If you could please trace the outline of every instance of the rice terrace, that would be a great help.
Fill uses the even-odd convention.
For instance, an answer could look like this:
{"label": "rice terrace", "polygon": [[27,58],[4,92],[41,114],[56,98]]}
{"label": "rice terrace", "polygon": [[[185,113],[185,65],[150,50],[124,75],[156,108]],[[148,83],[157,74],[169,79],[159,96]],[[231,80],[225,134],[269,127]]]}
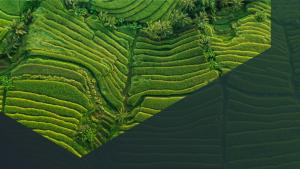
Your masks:
{"label": "rice terrace", "polygon": [[271,0],[0,0],[0,72],[1,113],[15,120],[77,156],[81,157],[98,148],[107,142],[146,120],[188,95],[201,88],[240,65],[270,48],[271,44]]}

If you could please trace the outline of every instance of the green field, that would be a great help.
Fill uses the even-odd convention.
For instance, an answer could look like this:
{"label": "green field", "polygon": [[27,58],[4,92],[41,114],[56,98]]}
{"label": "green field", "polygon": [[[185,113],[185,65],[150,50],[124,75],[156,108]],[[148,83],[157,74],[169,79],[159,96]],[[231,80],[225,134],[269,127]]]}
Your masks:
{"label": "green field", "polygon": [[94,0],[88,1],[54,0],[20,1],[0,0],[0,57],[1,85],[0,90],[1,112],[14,119],[62,147],[81,157],[104,144],[108,141],[156,114],[225,74],[231,70],[270,48],[271,44],[271,0],[229,0],[225,1],[207,0]]}

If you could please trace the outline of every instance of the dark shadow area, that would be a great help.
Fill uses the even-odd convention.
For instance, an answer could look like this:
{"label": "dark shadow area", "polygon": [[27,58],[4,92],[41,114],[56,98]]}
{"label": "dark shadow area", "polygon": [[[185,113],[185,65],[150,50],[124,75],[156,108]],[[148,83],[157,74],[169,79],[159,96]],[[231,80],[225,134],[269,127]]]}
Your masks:
{"label": "dark shadow area", "polygon": [[194,93],[138,126],[108,143],[82,159],[78,158],[16,122],[2,115],[0,117],[0,140],[1,158],[0,168],[11,169],[152,169],[296,169],[300,168],[300,35],[300,0],[273,0],[272,45],[271,49],[235,69],[218,80]]}

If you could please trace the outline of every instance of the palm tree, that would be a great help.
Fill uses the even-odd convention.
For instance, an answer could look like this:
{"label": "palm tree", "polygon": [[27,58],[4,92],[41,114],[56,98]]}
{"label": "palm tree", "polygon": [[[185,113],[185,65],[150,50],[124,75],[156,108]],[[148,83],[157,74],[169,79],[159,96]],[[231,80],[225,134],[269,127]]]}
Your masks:
{"label": "palm tree", "polygon": [[196,6],[195,5],[196,0],[180,0],[179,7],[180,7],[184,10],[189,11],[193,11],[191,10],[195,9]]}

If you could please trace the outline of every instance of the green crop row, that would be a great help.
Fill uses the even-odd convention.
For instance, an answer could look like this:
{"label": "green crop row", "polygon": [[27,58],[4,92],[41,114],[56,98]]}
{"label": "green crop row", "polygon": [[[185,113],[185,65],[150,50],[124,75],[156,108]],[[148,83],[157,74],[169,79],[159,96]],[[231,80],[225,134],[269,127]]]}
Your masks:
{"label": "green crop row", "polygon": [[[52,58],[57,59],[68,61],[74,61],[72,62],[82,63],[82,65],[86,65],[87,68],[91,70],[94,74],[95,72],[95,76],[99,84],[98,85],[100,88],[101,92],[103,95],[105,97],[113,104],[117,107],[122,103],[121,101],[115,98],[115,97],[111,91],[110,92],[111,88],[104,80],[101,79],[106,78],[101,75],[96,68],[83,61],[72,57],[68,57],[64,55],[53,53],[52,53],[53,51],[32,50],[31,52],[36,54],[41,55],[48,56]],[[37,89],[32,89],[37,93],[40,91]],[[77,101],[75,101],[76,103],[82,98],[78,98]],[[70,100],[67,101],[75,100],[75,97]],[[117,89],[112,89],[115,90],[119,90]],[[26,90],[30,91],[29,89]],[[85,98],[84,96],[83,98]]]}
{"label": "green crop row", "polygon": [[225,55],[218,55],[217,60],[218,61],[222,62],[227,61],[236,62],[240,64],[245,62],[249,60],[250,59],[252,58],[248,56],[235,55],[233,54],[227,54]]}
{"label": "green crop row", "polygon": [[[68,26],[72,29],[80,30],[80,32],[77,32],[85,36],[90,39],[94,38],[93,37],[93,33],[87,25],[80,19],[69,14],[64,7],[64,5],[62,1],[60,0],[48,0],[43,2],[42,2],[40,7],[35,14],[37,18],[41,16],[44,16],[44,14],[49,15],[48,17],[51,17],[52,19],[56,19],[59,23],[68,24],[72,24]],[[58,18],[53,17],[50,16],[55,16]]]}
{"label": "green crop row", "polygon": [[133,21],[143,21],[141,22],[153,21],[157,20],[161,18],[165,15],[170,12],[171,8],[172,10],[175,4],[176,5],[177,1],[175,0],[158,1],[156,0],[118,0],[110,2],[102,1],[92,1],[92,4],[91,2],[93,8],[99,11],[107,11],[108,13],[113,15],[119,18],[125,18],[126,20]]}
{"label": "green crop row", "polygon": [[[58,24],[49,20],[44,22],[48,22],[47,24],[43,22],[41,22],[41,19],[36,21],[34,26],[37,30],[42,31],[42,32],[38,32],[37,35],[33,35],[33,38],[36,38],[37,35],[43,37],[44,35],[38,35],[39,34],[43,32],[47,32],[47,34],[51,36],[51,39],[55,39],[56,40],[48,41],[47,43],[54,44],[51,46],[52,49],[58,48],[57,49],[60,49],[61,50],[61,52],[64,52],[66,55],[75,55],[81,59],[83,59],[83,60],[92,60],[96,62],[107,59],[109,62],[110,60],[113,61],[113,59],[116,56],[108,55],[108,56],[104,55],[104,53],[101,52],[105,52],[103,51],[103,48],[96,47],[92,48],[93,46],[98,46],[95,43],[94,45],[91,45],[94,44],[87,40],[86,41],[83,41],[83,38],[82,39],[78,39],[78,37],[79,35],[74,34],[74,35],[70,36],[71,33],[73,33],[67,29],[65,29],[66,28]],[[105,65],[102,63],[96,63],[98,65],[98,67],[105,67]],[[36,43],[32,43],[32,46],[35,47]],[[56,27],[59,26],[59,28],[52,29]],[[64,32],[70,32],[67,34],[64,33]],[[77,39],[73,39],[75,36]],[[41,43],[46,43],[46,42],[41,42]],[[102,57],[99,57],[99,56],[102,56]],[[108,56],[111,56],[111,57],[108,57]],[[109,67],[109,66],[106,66],[106,67]],[[30,48],[31,46],[29,47]],[[105,63],[105,61],[104,62]]]}
{"label": "green crop row", "polygon": [[26,63],[39,64],[53,66],[62,68],[74,71],[79,71],[77,70],[83,69],[81,67],[74,64],[73,64],[66,62],[62,62],[57,60],[53,60],[37,58],[29,58],[24,62]]}
{"label": "green crop row", "polygon": [[44,136],[52,141],[53,141],[59,145],[60,145],[65,148],[76,154],[76,155],[80,157],[85,154],[87,154],[87,150],[74,141],[73,139],[67,136],[60,133],[58,133],[54,131],[48,130],[44,130],[36,129],[33,131],[35,131],[40,134]]}
{"label": "green crop row", "polygon": [[158,80],[174,82],[178,82],[188,80],[197,76],[202,75],[209,72],[210,71],[207,67],[207,69],[203,69],[196,71],[191,72],[180,75],[174,75],[170,76],[162,75],[143,75],[136,77],[135,76],[132,80],[134,81],[153,80]]}
{"label": "green crop row", "polygon": [[144,108],[143,110],[137,112],[134,118],[134,121],[140,123],[148,119],[154,115],[159,112],[159,110],[155,110],[157,111],[153,110]]}
{"label": "green crop row", "polygon": [[69,137],[74,137],[76,133],[76,131],[72,130],[59,126],[55,124],[43,122],[39,122],[26,120],[18,120],[18,122],[19,122],[27,127],[34,129],[48,130],[63,134]]}
{"label": "green crop row", "polygon": [[97,31],[96,30],[95,35],[97,35],[94,40],[95,41],[101,46],[102,46],[108,50],[106,51],[108,51],[118,57],[118,58],[123,64],[127,64],[128,62],[127,58],[128,54],[128,49],[129,45],[128,43],[127,48],[123,47],[120,43],[109,36],[107,34],[108,31],[104,32],[105,31]]}
{"label": "green crop row", "polygon": [[[158,9],[156,6],[158,6],[158,4],[153,5],[154,8],[155,5],[156,8],[156,10],[153,8],[152,9],[153,10],[155,10],[155,12],[150,15],[148,15],[148,16],[141,19],[140,20],[144,22],[151,21],[156,21],[163,18],[167,15],[169,14],[167,13],[173,12],[173,10],[178,2],[177,0],[166,0]],[[141,14],[142,13],[138,14],[141,15]]]}
{"label": "green crop row", "polygon": [[17,76],[25,74],[40,75],[44,75],[57,76],[64,77],[68,79],[72,79],[77,81],[83,84],[85,84],[85,80],[83,76],[77,72],[63,68],[48,65],[36,64],[26,63],[28,64],[23,64],[19,66],[12,71],[12,76]]}
{"label": "green crop row", "polygon": [[141,105],[142,107],[155,109],[162,110],[168,107],[178,101],[182,99],[184,97],[146,97]]}
{"label": "green crop row", "polygon": [[[152,85],[146,85],[150,87],[147,90],[146,87],[142,85],[138,85],[134,87],[132,87],[130,91],[129,104],[136,106],[136,104],[140,101],[141,97],[146,95],[161,96],[167,96],[176,94],[177,95],[185,95],[194,91],[206,85],[217,78],[218,77],[218,73],[216,71],[212,71],[208,73],[195,79],[197,79],[186,83],[182,83],[183,86],[180,85],[175,83],[176,82],[172,83],[172,88],[174,89],[166,89],[167,87],[165,86],[171,86],[170,82],[156,81],[155,87]],[[198,79],[200,82],[196,83]]]}
{"label": "green crop row", "polygon": [[145,4],[148,3],[144,1],[144,3],[142,3],[147,5],[143,9],[139,8],[134,8],[136,9],[132,10],[133,14],[132,12],[133,15],[128,15],[132,11],[127,12],[125,18],[124,16],[120,16],[129,20],[136,21],[144,21],[142,20],[148,21],[147,18],[147,17],[154,16],[156,12],[157,14],[161,16],[159,18],[167,11],[161,10],[162,5],[163,5],[170,0],[163,1],[159,1],[153,0],[149,3],[151,4]]}
{"label": "green crop row", "polygon": [[199,56],[201,55],[197,56],[196,56],[184,59],[180,59],[180,62],[177,60],[165,62],[143,62],[138,60],[138,61],[133,62],[133,66],[136,67],[172,67],[186,65],[198,65],[202,64],[206,62],[206,58],[203,56]]}
{"label": "green crop row", "polygon": [[31,108],[25,108],[16,106],[6,105],[5,106],[5,113],[12,114],[17,113],[21,113],[25,115],[40,116],[45,116],[50,117],[67,122],[78,125],[79,123],[79,119],[77,119],[74,117],[70,117],[62,116],[56,113],[45,110],[43,110],[35,108],[29,107]]}
{"label": "green crop row", "polygon": [[[56,134],[52,134],[52,131],[42,130],[35,129],[34,131],[40,134],[47,139],[58,145],[67,150],[75,155],[79,157],[82,157],[82,155],[87,153],[86,151],[82,151],[85,153],[80,153],[73,148],[73,145],[70,145],[66,143],[63,141],[57,140],[52,138],[54,137],[54,136],[59,138],[60,139],[64,136],[59,135],[54,132]],[[50,135],[53,137],[48,136],[46,135]]]}
{"label": "green crop row", "polygon": [[[157,50],[156,52],[147,50],[143,50],[143,53],[147,53],[145,54],[136,54],[134,57],[135,60],[140,61],[159,62],[168,62],[175,61],[180,62],[181,59],[186,59],[191,57],[195,57],[201,55],[202,55],[202,50],[199,46],[195,46],[192,48],[188,48],[185,50],[180,50],[180,52],[176,53],[172,53],[166,52],[164,53],[169,53],[168,55],[164,55],[162,51],[162,53],[159,53]],[[171,50],[170,52],[172,52]]]}
{"label": "green crop row", "polygon": [[76,103],[88,109],[92,106],[88,98],[81,92],[76,88],[75,87],[65,83],[57,82],[53,81],[37,80],[17,80],[15,81],[14,82],[14,90],[21,91],[30,92],[45,95],[63,100],[64,100]]}
{"label": "green crop row", "polygon": [[[137,45],[138,45],[135,50],[135,54],[143,54],[145,50],[146,51],[151,51],[150,53],[154,53],[156,55],[171,55],[175,53],[181,52],[190,48],[194,48],[197,46],[199,46],[199,37],[195,36],[195,37],[189,39],[189,41],[184,41],[186,42],[180,41],[179,41],[180,43],[170,46],[165,46],[161,45],[159,49],[152,47],[155,45],[143,43],[142,45],[139,45],[140,42],[138,40]],[[149,52],[145,52],[147,53]]]}
{"label": "green crop row", "polygon": [[7,97],[16,98],[22,98],[28,100],[37,101],[51,104],[69,108],[73,109],[83,114],[84,113],[88,111],[87,108],[75,103],[63,100],[58,99],[53,97],[51,97],[44,95],[28,92],[11,90],[7,92]]}
{"label": "green crop row", "polygon": [[132,87],[130,91],[131,94],[134,94],[149,90],[167,90],[178,91],[195,86],[204,82],[217,78],[216,74],[212,72],[208,71],[207,71],[200,74],[197,74],[188,78],[177,81],[172,79],[172,80],[149,79],[149,80],[144,78],[138,79],[137,78],[137,82],[133,82]]}
{"label": "green crop row", "polygon": [[[141,36],[137,37],[137,48],[142,48],[143,44],[151,45],[151,48],[154,49],[158,49],[173,48],[182,44],[190,42],[199,38],[199,31],[198,31],[195,29],[191,29],[179,34],[178,37],[175,37],[173,38],[160,41],[156,41],[146,37]],[[140,43],[141,45],[138,44]]]}
{"label": "green crop row", "polygon": [[202,70],[209,68],[207,63],[202,63],[204,64],[192,65],[185,65],[170,67],[137,67],[133,69],[133,73],[136,75],[164,75],[169,76],[180,75],[197,71]]}
{"label": "green crop row", "polygon": [[96,6],[97,7],[104,8],[102,9],[112,10],[121,9],[129,7],[133,4],[139,2],[135,0],[122,0],[110,1],[94,0],[96,1],[92,1],[92,4]]}
{"label": "green crop row", "polygon": [[59,115],[69,117],[75,117],[76,119],[80,119],[82,115],[82,114],[78,112],[75,110],[69,108],[51,104],[47,103],[34,101],[20,98],[12,97],[8,97],[6,101],[6,105],[15,106],[26,108],[34,108],[48,111],[53,112]]}
{"label": "green crop row", "polygon": [[[74,23],[71,22],[67,20],[65,20],[58,15],[55,14],[49,11],[48,15],[44,16],[49,20],[45,20],[43,21],[47,24],[51,24],[51,26],[57,27],[61,28],[57,30],[66,30],[61,33],[69,36],[73,39],[83,43],[91,48],[91,52],[96,52],[98,53],[99,56],[102,56],[108,58],[113,58],[116,56],[120,56],[121,58],[122,54],[115,48],[122,49],[117,43],[117,42],[110,40],[112,39],[107,37],[109,36],[105,36],[105,41],[103,41],[99,38],[95,37],[91,38],[88,36],[82,36],[82,32],[80,27],[73,27]],[[94,41],[90,39],[92,39],[97,40],[103,42],[97,45],[96,45]],[[99,30],[98,32],[97,30],[96,35],[102,35],[103,38],[103,34],[101,34]],[[113,47],[109,45],[109,43],[114,46]],[[49,22],[50,20],[55,22]],[[111,55],[115,53],[115,56]],[[97,49],[99,50],[94,50],[92,49]],[[124,64],[124,58],[123,60],[122,58],[123,62]],[[124,54],[124,50],[123,48],[123,52]],[[102,51],[101,52],[97,52],[98,51]],[[126,59],[125,57],[125,61],[126,63]]]}
{"label": "green crop row", "polygon": [[6,113],[6,115],[18,121],[21,120],[33,121],[38,122],[49,123],[54,124],[61,127],[72,130],[77,130],[77,125],[67,122],[54,118],[46,116],[36,116],[28,115],[17,113],[9,114],[11,113]]}
{"label": "green crop row", "polygon": [[1,20],[12,21],[15,19],[18,19],[20,17],[15,15],[10,15],[0,9],[0,18]]}

